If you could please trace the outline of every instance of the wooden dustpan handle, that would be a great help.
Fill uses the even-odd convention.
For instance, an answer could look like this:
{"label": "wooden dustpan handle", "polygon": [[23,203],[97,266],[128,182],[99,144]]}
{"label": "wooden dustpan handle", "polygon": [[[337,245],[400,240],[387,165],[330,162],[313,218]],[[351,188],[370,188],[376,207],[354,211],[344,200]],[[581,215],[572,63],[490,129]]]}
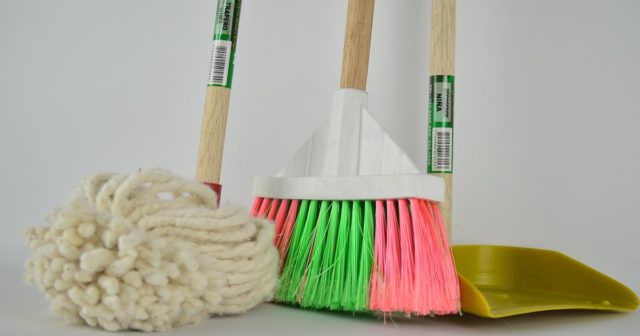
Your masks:
{"label": "wooden dustpan handle", "polygon": [[454,75],[455,67],[455,23],[456,0],[432,0],[431,25],[430,58],[430,75]]}
{"label": "wooden dustpan handle", "polygon": [[344,43],[342,70],[340,88],[350,88],[364,90],[366,89],[371,37],[374,4],[374,0],[349,0],[347,14],[347,20]]}
{"label": "wooden dustpan handle", "polygon": [[[430,74],[431,92],[430,96],[432,96],[434,91],[434,83],[440,81],[450,81],[451,99],[447,105],[451,118],[450,123],[444,127],[450,127],[451,131],[450,146],[448,150],[451,152],[451,161],[453,158],[453,90],[453,79],[455,68],[455,22],[456,0],[432,0],[431,25],[430,58]],[[448,231],[451,231],[452,197],[452,163],[450,163],[450,169],[444,173],[435,173],[432,164],[432,159],[430,156],[429,161],[429,172],[444,179],[445,183],[445,201],[440,203],[440,209]],[[430,97],[430,105],[432,116],[430,119],[430,127],[442,127],[439,125],[435,125],[433,120],[433,114],[434,104],[433,97]],[[430,130],[429,147],[433,151],[431,132]]]}

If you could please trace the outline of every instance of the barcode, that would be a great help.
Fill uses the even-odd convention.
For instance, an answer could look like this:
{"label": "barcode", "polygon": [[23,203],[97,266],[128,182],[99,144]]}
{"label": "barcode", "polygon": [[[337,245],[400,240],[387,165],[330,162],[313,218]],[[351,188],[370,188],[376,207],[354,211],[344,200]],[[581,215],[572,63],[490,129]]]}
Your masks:
{"label": "barcode", "polygon": [[229,59],[232,42],[230,41],[218,41],[214,41],[213,52],[212,52],[210,73],[208,85],[227,85],[227,76],[229,64]]}
{"label": "barcode", "polygon": [[432,160],[432,166],[435,170],[444,171],[448,171],[452,169],[452,128],[433,128],[433,137]]}

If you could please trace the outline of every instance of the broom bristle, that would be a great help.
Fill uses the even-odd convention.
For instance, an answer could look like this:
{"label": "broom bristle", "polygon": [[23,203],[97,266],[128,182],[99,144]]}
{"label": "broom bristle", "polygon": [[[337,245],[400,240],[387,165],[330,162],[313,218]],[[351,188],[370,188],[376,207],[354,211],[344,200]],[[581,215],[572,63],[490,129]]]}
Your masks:
{"label": "broom bristle", "polygon": [[399,224],[396,209],[392,201],[385,201],[384,206],[387,211],[376,214],[384,224],[382,230],[386,232],[387,240],[386,244],[382,246],[376,246],[375,252],[385,256],[385,266],[383,269],[383,278],[385,282],[383,289],[379,295],[385,298],[378,310],[385,312],[400,311],[399,303],[401,299],[400,281],[401,277],[401,262]]}
{"label": "broom bristle", "polygon": [[[371,285],[370,307],[374,310],[381,310],[381,307],[385,307],[385,296],[383,294],[386,282],[383,277],[385,266],[385,256],[382,252],[386,250],[386,239],[385,221],[383,216],[376,216],[375,238],[374,259],[373,270],[371,278]],[[380,213],[384,213],[384,207],[381,201],[376,201],[376,214]]]}
{"label": "broom bristle", "polygon": [[[410,311],[411,306],[409,303],[413,301],[414,294],[413,291],[414,287],[415,265],[414,250],[415,252],[413,229],[408,206],[406,200],[402,199],[397,202],[399,219],[400,235],[400,294],[398,298],[398,302],[400,306],[398,310],[403,311]],[[388,207],[395,207],[395,202],[388,202]]]}
{"label": "broom bristle", "polygon": [[437,204],[423,199],[410,199],[367,201],[344,201],[282,200],[267,198],[256,198],[251,210],[252,215],[272,219],[275,223],[276,234],[274,242],[281,254],[281,270],[280,285],[276,293],[275,301],[312,308],[352,311],[377,311],[387,313],[400,312],[412,315],[450,314],[459,312],[460,306],[457,275],[446,233]]}

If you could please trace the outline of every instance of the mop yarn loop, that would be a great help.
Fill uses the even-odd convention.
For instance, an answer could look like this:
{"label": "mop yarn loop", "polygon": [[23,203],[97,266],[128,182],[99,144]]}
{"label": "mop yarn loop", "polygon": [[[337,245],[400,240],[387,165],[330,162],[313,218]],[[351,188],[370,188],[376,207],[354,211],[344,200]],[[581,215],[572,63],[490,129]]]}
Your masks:
{"label": "mop yarn loop", "polygon": [[84,180],[63,207],[53,210],[47,217],[48,227],[28,228],[26,235],[29,247],[34,252],[27,262],[26,279],[36,285],[51,300],[53,312],[72,322],[112,330],[128,330],[159,331],[200,321],[210,316],[242,313],[271,298],[277,277],[278,254],[272,243],[274,234],[271,222],[250,217],[245,211],[231,207],[217,207],[216,193],[200,183],[184,179],[162,170],[144,170],[129,175],[101,174],[91,176]]}

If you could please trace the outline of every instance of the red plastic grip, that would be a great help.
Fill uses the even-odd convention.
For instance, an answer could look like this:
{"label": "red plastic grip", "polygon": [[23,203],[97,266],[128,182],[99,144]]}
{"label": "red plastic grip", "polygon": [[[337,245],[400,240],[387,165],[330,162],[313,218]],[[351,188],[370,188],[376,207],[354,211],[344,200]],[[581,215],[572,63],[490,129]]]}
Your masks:
{"label": "red plastic grip", "polygon": [[219,205],[221,197],[221,193],[222,185],[220,184],[214,183],[202,182],[210,188],[216,193],[218,202],[219,203],[215,205]]}

